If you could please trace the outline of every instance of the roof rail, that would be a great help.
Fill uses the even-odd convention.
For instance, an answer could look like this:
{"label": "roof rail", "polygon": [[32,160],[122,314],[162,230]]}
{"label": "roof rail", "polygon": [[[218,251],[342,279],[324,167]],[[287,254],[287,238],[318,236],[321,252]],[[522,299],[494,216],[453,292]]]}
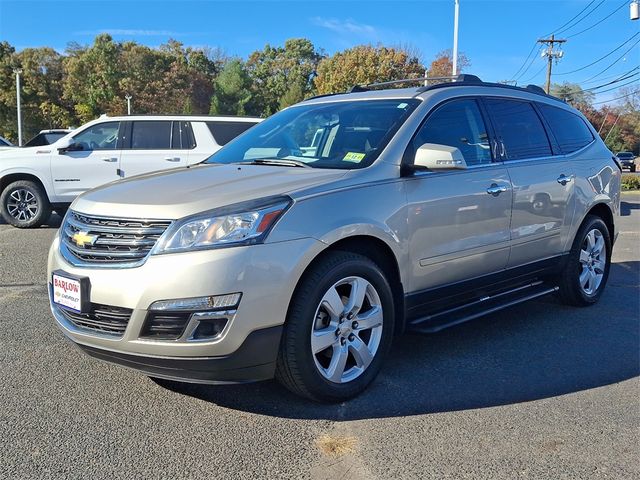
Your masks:
{"label": "roof rail", "polygon": [[[435,80],[440,82],[433,85],[428,85],[421,86],[416,89],[416,96],[427,91],[448,87],[482,85],[489,87],[497,87],[514,90],[525,91],[562,101],[562,100],[548,94],[539,86],[530,84],[525,87],[514,86],[500,83],[484,82],[477,76],[469,74],[460,74],[456,76],[423,77],[403,79],[352,86],[344,93],[366,92],[373,88],[394,86],[394,85],[418,82],[426,82]],[[335,94],[318,95],[311,98],[316,98]]]}
{"label": "roof rail", "polygon": [[355,85],[348,89],[346,93],[364,92],[374,88],[390,86],[401,84],[420,82],[426,82],[436,80],[452,80],[456,82],[477,83],[483,83],[476,75],[463,74],[455,76],[422,77],[416,78],[409,78],[389,81],[372,83],[363,85]]}

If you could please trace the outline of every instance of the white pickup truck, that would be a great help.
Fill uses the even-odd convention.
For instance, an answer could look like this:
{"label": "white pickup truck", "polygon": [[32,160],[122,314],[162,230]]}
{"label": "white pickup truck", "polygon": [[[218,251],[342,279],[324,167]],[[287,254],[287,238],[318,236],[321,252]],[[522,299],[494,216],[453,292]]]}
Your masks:
{"label": "white pickup truck", "polygon": [[123,178],[159,170],[188,166],[202,162],[228,142],[262,119],[250,117],[199,116],[154,116],[101,117],[84,125],[50,145],[34,147],[8,149],[0,152],[0,212],[7,223],[20,228],[36,227],[47,221],[53,209],[62,214],[75,197],[87,190]]}

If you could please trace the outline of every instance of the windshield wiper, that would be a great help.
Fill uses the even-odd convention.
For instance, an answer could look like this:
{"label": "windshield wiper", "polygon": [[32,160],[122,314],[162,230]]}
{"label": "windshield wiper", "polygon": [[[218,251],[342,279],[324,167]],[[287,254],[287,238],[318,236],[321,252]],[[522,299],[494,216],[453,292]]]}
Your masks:
{"label": "windshield wiper", "polygon": [[298,160],[290,159],[270,159],[266,158],[264,159],[253,159],[249,161],[239,162],[239,164],[250,165],[266,165],[283,166],[287,166],[307,168],[314,168],[306,163]]}

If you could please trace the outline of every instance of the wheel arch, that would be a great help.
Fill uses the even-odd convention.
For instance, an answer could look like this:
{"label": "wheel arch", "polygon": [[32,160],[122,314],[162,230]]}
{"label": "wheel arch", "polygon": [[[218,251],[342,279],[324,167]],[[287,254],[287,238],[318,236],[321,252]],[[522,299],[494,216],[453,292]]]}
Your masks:
{"label": "wheel arch", "polygon": [[399,262],[393,249],[384,240],[372,235],[362,234],[342,238],[328,245],[310,261],[299,278],[291,299],[295,297],[295,292],[309,270],[328,254],[337,251],[346,251],[362,255],[368,258],[383,270],[389,282],[394,300],[394,310],[396,321],[396,334],[403,333],[405,326],[405,316],[404,291]]}
{"label": "wheel arch", "polygon": [[607,227],[612,244],[615,239],[615,227],[614,216],[612,211],[609,205],[603,202],[601,202],[592,206],[585,215],[582,219],[579,225],[581,226],[589,215],[593,215],[601,218]]}
{"label": "wheel arch", "polygon": [[32,181],[41,187],[51,203],[52,197],[45,184],[38,176],[32,173],[24,172],[15,172],[4,175],[0,178],[0,195],[8,185],[16,181],[24,180],[25,181]]}

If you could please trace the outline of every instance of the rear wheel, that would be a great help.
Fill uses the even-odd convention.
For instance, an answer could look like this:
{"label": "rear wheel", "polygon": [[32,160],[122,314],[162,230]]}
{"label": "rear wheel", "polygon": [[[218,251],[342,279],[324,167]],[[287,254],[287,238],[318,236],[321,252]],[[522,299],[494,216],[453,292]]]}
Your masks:
{"label": "rear wheel", "polygon": [[0,196],[0,208],[3,218],[10,224],[19,228],[29,228],[36,227],[47,221],[51,213],[51,206],[45,192],[39,185],[34,182],[26,180],[21,180],[9,184],[4,190]]}
{"label": "rear wheel", "polygon": [[330,252],[306,274],[296,291],[289,310],[277,363],[276,377],[282,384],[295,393],[317,401],[334,402],[342,401],[361,393],[375,377],[390,346],[394,327],[393,299],[390,287],[381,269],[367,257],[348,252]]}
{"label": "rear wheel", "polygon": [[560,297],[564,303],[579,306],[587,306],[595,304],[599,299],[605,287],[609,274],[611,254],[611,241],[609,232],[607,227],[600,217],[589,215],[579,229],[570,252],[567,265],[560,276]]}

